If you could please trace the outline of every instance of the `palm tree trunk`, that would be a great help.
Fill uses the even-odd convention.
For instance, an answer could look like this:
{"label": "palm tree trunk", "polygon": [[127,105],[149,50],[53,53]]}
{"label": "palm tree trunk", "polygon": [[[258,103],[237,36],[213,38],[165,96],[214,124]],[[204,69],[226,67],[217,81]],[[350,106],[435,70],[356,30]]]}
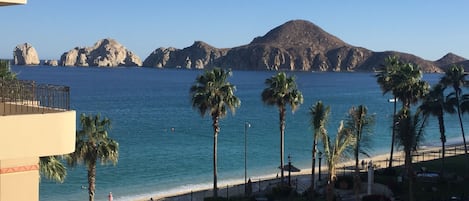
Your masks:
{"label": "palm tree trunk", "polygon": [[335,165],[328,164],[329,174],[327,187],[326,196],[326,200],[329,201],[333,201],[335,196],[334,189],[336,177],[335,172]]}
{"label": "palm tree trunk", "polygon": [[440,172],[441,172],[440,176],[442,176],[444,175],[445,159],[445,146],[446,140],[445,131],[444,120],[443,113],[441,110],[440,113],[438,116],[439,127],[440,133],[440,138],[442,145],[442,164]]}
{"label": "palm tree trunk", "polygon": [[214,134],[213,143],[213,197],[217,198],[218,197],[217,178],[217,137],[220,130],[219,125],[219,117],[216,115],[212,117],[213,123]]}
{"label": "palm tree trunk", "polygon": [[461,132],[463,139],[465,154],[467,156],[469,156],[468,153],[467,145],[466,142],[464,129],[462,121],[461,113],[460,108],[460,104],[459,95],[460,95],[458,91],[456,91],[456,95],[457,109],[458,115],[461,131]]}
{"label": "palm tree trunk", "polygon": [[315,170],[316,152],[317,143],[316,138],[316,131],[315,134],[313,136],[313,140],[312,157],[312,166],[311,183],[311,200],[314,200],[315,188]]}
{"label": "palm tree trunk", "polygon": [[355,159],[355,168],[354,181],[353,185],[355,196],[356,201],[360,201],[359,195],[360,187],[361,187],[360,180],[359,160],[359,140],[357,140],[357,142],[356,147],[354,151]]}
{"label": "palm tree trunk", "polygon": [[409,199],[407,200],[412,201],[414,200],[413,193],[413,179],[412,162],[411,148],[409,146],[409,148],[405,150],[405,162],[406,170],[408,178],[408,187],[409,193],[408,191]]}
{"label": "palm tree trunk", "polygon": [[391,168],[392,167],[393,155],[395,140],[395,133],[396,117],[397,103],[396,96],[394,96],[393,113],[392,131],[391,148],[390,153],[389,166],[387,167]]}
{"label": "palm tree trunk", "polygon": [[96,172],[96,160],[91,160],[89,165],[88,168],[88,187],[89,197],[89,201],[94,201],[95,191]]}
{"label": "palm tree trunk", "polygon": [[284,106],[280,107],[279,106],[279,111],[280,129],[280,160],[281,178],[281,182],[283,185],[284,181],[284,139],[285,121],[285,116],[286,110]]}

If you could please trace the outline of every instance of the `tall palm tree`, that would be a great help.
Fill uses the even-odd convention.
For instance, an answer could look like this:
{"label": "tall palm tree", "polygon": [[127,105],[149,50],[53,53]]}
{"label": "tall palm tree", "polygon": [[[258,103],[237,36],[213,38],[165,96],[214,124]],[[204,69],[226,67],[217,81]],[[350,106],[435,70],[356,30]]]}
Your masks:
{"label": "tall palm tree", "polygon": [[79,163],[84,163],[87,167],[89,201],[93,201],[95,193],[96,169],[98,160],[103,164],[110,162],[116,165],[118,161],[119,153],[119,146],[117,142],[109,137],[108,132],[111,127],[111,121],[105,117],[102,120],[99,114],[94,116],[90,115],[81,114],[80,117],[81,130],[77,131],[76,136],[76,140],[75,151],[67,156],[67,161],[70,166],[75,166]]}
{"label": "tall palm tree", "polygon": [[413,193],[413,181],[412,158],[412,151],[416,150],[423,138],[423,132],[419,129],[423,128],[421,118],[419,113],[412,115],[410,110],[402,109],[398,116],[398,120],[396,128],[396,139],[398,143],[403,147],[405,156],[405,167],[408,178],[408,182],[409,200],[410,201],[414,200]]}
{"label": "tall palm tree", "polygon": [[328,172],[328,182],[326,194],[326,198],[328,201],[332,201],[334,197],[334,191],[333,191],[336,179],[336,165],[340,160],[344,158],[345,154],[349,147],[353,145],[355,140],[355,135],[351,134],[349,129],[345,128],[343,121],[341,121],[336,135],[335,137],[334,144],[331,144],[330,138],[326,132],[321,132],[322,136],[321,136],[323,144],[323,148],[325,156],[327,160]]}
{"label": "tall palm tree", "polygon": [[326,126],[329,116],[330,112],[330,106],[324,106],[323,102],[321,101],[317,101],[310,109],[310,115],[311,117],[310,124],[313,129],[313,135],[312,158],[312,172],[311,185],[312,195],[314,198],[314,193],[315,187],[314,183],[315,179],[315,164],[317,149],[317,145],[319,137],[326,135],[327,131]]}
{"label": "tall palm tree", "polygon": [[442,84],[438,84],[433,87],[430,91],[424,98],[422,103],[418,109],[422,112],[423,116],[424,123],[430,115],[436,117],[438,121],[439,125],[440,138],[441,142],[442,150],[442,164],[441,171],[443,176],[445,161],[445,149],[446,137],[445,133],[444,114],[445,111],[453,113],[453,108],[445,99],[444,92],[445,88]]}
{"label": "tall palm tree", "polygon": [[390,155],[389,168],[392,167],[393,156],[395,140],[395,124],[396,120],[395,116],[397,111],[397,99],[394,90],[397,86],[399,84],[396,80],[395,75],[399,66],[402,64],[397,56],[390,56],[386,58],[385,59],[385,64],[381,71],[376,75],[377,79],[377,83],[379,84],[382,91],[383,91],[383,95],[389,92],[392,92],[393,96],[393,116],[392,129],[391,144]]}
{"label": "tall palm tree", "polygon": [[462,90],[461,87],[463,86],[467,86],[467,82],[466,77],[467,73],[465,73],[464,68],[460,66],[453,65],[452,67],[448,68],[443,77],[441,78],[440,83],[446,87],[450,86],[453,88],[454,92],[454,96],[455,102],[454,107],[456,107],[458,115],[464,146],[465,152],[465,154],[469,156],[466,142],[464,130],[461,113],[462,115],[461,106],[461,94]]}
{"label": "tall palm tree", "polygon": [[[419,67],[412,64],[408,63],[397,62],[396,65],[392,65],[392,67],[388,67],[383,70],[384,73],[380,73],[377,75],[379,83],[384,93],[392,91],[394,98],[402,102],[402,110],[409,110],[411,105],[417,103],[428,91],[429,87],[428,83],[422,80],[422,72]],[[394,137],[392,141],[390,162],[388,167],[392,167],[392,160],[394,141]],[[394,114],[393,128],[393,132],[395,136],[395,128],[396,116]],[[386,62],[394,63],[394,58],[393,58]]]}
{"label": "tall palm tree", "polygon": [[279,73],[265,80],[266,87],[263,91],[261,95],[263,102],[267,105],[273,106],[277,106],[279,110],[280,134],[280,158],[281,180],[282,184],[284,181],[284,136],[286,113],[286,108],[289,104],[293,113],[303,102],[303,97],[302,93],[298,89],[295,80],[295,78],[291,76],[289,77],[283,72],[279,72]]}
{"label": "tall palm tree", "polygon": [[234,94],[236,87],[227,81],[228,77],[232,74],[230,70],[224,70],[220,68],[214,68],[197,77],[194,84],[190,89],[190,94],[192,107],[198,110],[202,117],[209,113],[212,119],[213,135],[213,188],[213,196],[218,197],[217,178],[217,138],[220,131],[219,120],[227,115],[227,109],[231,110],[233,114],[238,106],[240,106],[240,100]]}
{"label": "tall palm tree", "polygon": [[40,157],[39,166],[39,170],[41,175],[45,176],[48,179],[61,183],[63,183],[67,174],[66,168],[65,167],[58,158],[58,156],[48,156],[44,157]]}
{"label": "tall palm tree", "polygon": [[374,116],[370,116],[366,113],[368,113],[367,107],[363,105],[359,105],[358,107],[352,107],[349,111],[348,118],[346,122],[346,128],[350,130],[350,134],[354,136],[355,140],[353,145],[355,164],[354,185],[354,189],[356,200],[359,200],[359,193],[361,185],[360,182],[359,154],[362,154],[368,156],[370,155],[367,152],[367,142],[369,142],[369,137],[371,136],[372,130],[371,126],[373,125],[374,121]]}

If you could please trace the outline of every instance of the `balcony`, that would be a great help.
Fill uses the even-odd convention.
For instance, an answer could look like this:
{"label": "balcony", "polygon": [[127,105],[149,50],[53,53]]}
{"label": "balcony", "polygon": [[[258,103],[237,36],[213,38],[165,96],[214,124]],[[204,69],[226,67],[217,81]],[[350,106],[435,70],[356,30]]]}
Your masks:
{"label": "balcony", "polygon": [[70,110],[70,87],[45,84],[38,84],[33,81],[6,81],[0,80],[0,135],[2,139],[0,142],[0,160],[34,156],[36,157],[66,154],[74,151],[76,126],[76,116],[75,111]]}
{"label": "balcony", "polygon": [[70,91],[69,87],[44,84],[38,84],[33,81],[8,81],[0,80],[0,197],[0,201],[7,201],[11,200],[24,201],[39,200],[39,157],[54,155],[61,155],[70,153],[75,150],[76,112],[70,109]]}

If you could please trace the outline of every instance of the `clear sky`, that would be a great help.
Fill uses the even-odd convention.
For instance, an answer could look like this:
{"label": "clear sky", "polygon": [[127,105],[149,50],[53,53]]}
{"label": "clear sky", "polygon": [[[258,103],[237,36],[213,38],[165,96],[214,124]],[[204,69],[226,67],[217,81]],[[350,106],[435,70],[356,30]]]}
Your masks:
{"label": "clear sky", "polygon": [[32,44],[38,52],[40,59],[59,59],[61,54],[75,47],[91,46],[97,41],[104,38],[113,38],[138,55],[143,60],[155,49],[161,47],[170,47],[183,48],[192,45],[194,41],[200,40],[219,48],[234,47],[249,43],[254,37],[262,36],[272,29],[290,20],[301,19],[312,22],[331,34],[354,46],[364,47],[374,51],[392,50],[411,53],[428,60],[436,60],[451,52],[469,59],[469,1],[464,0],[253,0],[28,0],[27,5],[0,7],[1,30],[0,39],[0,58],[12,58],[12,51],[19,44],[27,42]]}

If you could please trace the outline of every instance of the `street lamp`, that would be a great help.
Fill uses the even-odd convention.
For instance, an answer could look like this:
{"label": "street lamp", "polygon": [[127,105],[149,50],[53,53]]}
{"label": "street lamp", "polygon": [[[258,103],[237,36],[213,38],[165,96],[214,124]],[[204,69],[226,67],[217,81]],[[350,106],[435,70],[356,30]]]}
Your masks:
{"label": "street lamp", "polygon": [[319,151],[318,156],[319,154],[319,170],[318,177],[318,181],[321,181],[321,166],[322,152]]}
{"label": "street lamp", "polygon": [[288,185],[291,186],[291,168],[292,170],[291,161],[291,157],[292,156],[288,155],[288,176],[289,180],[288,181]]}
{"label": "street lamp", "polygon": [[251,126],[249,122],[245,122],[244,127],[244,135],[245,139],[244,140],[244,158],[245,158],[244,162],[245,176],[244,174],[245,180],[245,186],[246,188],[247,180],[247,129]]}

